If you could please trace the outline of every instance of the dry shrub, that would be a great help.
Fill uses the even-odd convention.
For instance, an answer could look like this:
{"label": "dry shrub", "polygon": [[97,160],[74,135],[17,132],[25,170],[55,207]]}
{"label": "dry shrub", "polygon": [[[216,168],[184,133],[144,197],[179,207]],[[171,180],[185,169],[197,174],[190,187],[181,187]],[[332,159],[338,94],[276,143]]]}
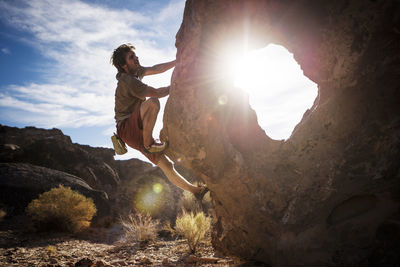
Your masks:
{"label": "dry shrub", "polygon": [[171,225],[170,221],[167,221],[163,224],[162,229],[163,230],[167,232],[171,235],[175,235],[175,229],[173,229],[173,227]]}
{"label": "dry shrub", "polygon": [[209,191],[205,194],[201,204],[197,201],[195,197],[191,192],[187,191],[183,191],[183,193],[179,201],[178,207],[179,205],[179,207],[187,212],[191,212],[196,213],[203,211],[207,213],[209,209],[213,208],[212,207],[212,204],[211,199]]}
{"label": "dry shrub", "polygon": [[90,226],[90,223],[97,210],[91,198],[87,198],[78,192],[71,190],[71,188],[60,185],[58,188],[54,188],[49,191],[39,195],[39,198],[32,201],[28,206],[26,210],[27,214],[31,216],[37,227],[42,230],[60,230],[75,233],[80,231]]}
{"label": "dry shrub", "polygon": [[6,215],[7,214],[6,211],[5,211],[2,209],[0,209],[0,223]]}
{"label": "dry shrub", "polygon": [[203,212],[200,212],[195,215],[191,212],[191,213],[184,212],[177,218],[176,223],[175,229],[176,233],[186,239],[190,249],[191,253],[195,252],[198,244],[204,240],[211,227],[211,218],[205,216]]}
{"label": "dry shrub", "polygon": [[49,245],[49,246],[46,247],[46,250],[49,255],[55,255],[57,252],[57,248],[54,246]]}
{"label": "dry shrub", "polygon": [[159,221],[154,219],[148,214],[144,215],[144,214],[139,213],[136,215],[131,214],[125,219],[121,219],[121,225],[123,226],[125,233],[126,242],[131,243],[141,242],[141,243],[156,240],[159,226]]}
{"label": "dry shrub", "polygon": [[201,207],[199,205],[198,201],[197,201],[192,193],[188,191],[183,191],[182,195],[179,201],[179,206],[184,210],[187,212],[196,212],[201,211]]}

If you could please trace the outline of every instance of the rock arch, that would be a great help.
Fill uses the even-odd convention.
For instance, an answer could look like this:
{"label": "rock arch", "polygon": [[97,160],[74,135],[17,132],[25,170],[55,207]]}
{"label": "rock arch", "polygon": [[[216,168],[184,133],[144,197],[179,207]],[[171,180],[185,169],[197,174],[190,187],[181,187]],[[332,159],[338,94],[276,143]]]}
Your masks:
{"label": "rock arch", "polygon": [[[177,64],[172,77],[170,96],[165,107],[163,136],[171,140],[168,155],[194,171],[210,188],[215,205],[217,220],[213,242],[219,250],[242,258],[261,261],[276,266],[333,266],[339,264],[358,264],[376,259],[400,260],[387,256],[400,245],[395,242],[381,255],[376,248],[381,245],[378,233],[388,231],[390,235],[399,233],[399,180],[400,116],[399,64],[400,9],[397,1],[333,1],[301,0],[297,1],[259,0],[201,1],[187,0],[182,25],[176,37]],[[311,109],[306,112],[290,138],[286,142],[271,140],[257,124],[255,113],[250,108],[246,96],[233,91],[231,81],[217,75],[215,68],[218,52],[228,42],[244,42],[255,48],[263,47],[273,42],[282,45],[291,51],[307,77],[318,84],[318,97]],[[218,99],[222,94],[227,100],[225,105],[218,105]]]}

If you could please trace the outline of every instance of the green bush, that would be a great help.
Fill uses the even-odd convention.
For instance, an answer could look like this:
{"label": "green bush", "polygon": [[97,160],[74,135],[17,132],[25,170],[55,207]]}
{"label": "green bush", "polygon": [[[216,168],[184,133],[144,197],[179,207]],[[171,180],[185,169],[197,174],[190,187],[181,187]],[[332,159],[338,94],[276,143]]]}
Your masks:
{"label": "green bush", "polygon": [[155,240],[157,236],[159,225],[159,221],[153,219],[149,214],[143,215],[145,214],[138,213],[136,216],[131,214],[125,219],[121,219],[121,224],[124,228],[126,241],[128,243],[142,242],[147,242]]}
{"label": "green bush", "polygon": [[90,223],[97,210],[91,198],[87,198],[78,192],[71,190],[71,188],[60,185],[58,188],[54,188],[49,191],[39,195],[39,198],[32,201],[28,206],[26,210],[27,214],[31,216],[37,227],[43,230],[60,230],[75,233],[80,231],[90,226]]}
{"label": "green bush", "polygon": [[177,218],[176,223],[175,229],[176,233],[186,239],[190,249],[191,253],[195,252],[198,245],[201,242],[205,239],[206,235],[211,229],[211,218],[205,216],[203,212],[197,213],[195,216],[192,212],[190,213],[184,212]]}

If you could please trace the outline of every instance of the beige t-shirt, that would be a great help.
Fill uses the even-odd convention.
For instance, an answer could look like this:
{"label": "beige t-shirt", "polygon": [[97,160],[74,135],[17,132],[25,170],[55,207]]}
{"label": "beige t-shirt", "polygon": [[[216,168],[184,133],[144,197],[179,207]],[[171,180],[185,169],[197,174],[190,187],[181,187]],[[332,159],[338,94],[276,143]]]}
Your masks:
{"label": "beige t-shirt", "polygon": [[146,98],[145,94],[148,88],[152,88],[141,81],[144,75],[144,67],[139,68],[137,76],[125,73],[118,73],[116,77],[118,81],[117,87],[115,93],[115,119],[117,123],[129,117],[140,105]]}

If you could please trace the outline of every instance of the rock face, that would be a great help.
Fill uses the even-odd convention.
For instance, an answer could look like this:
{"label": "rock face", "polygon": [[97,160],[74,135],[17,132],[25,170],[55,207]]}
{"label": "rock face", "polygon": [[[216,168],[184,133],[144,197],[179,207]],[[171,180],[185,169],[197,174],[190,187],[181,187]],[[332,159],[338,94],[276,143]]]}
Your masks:
{"label": "rock face", "polygon": [[1,162],[18,162],[29,163],[69,173],[82,178],[85,181],[92,187],[99,190],[103,190],[109,193],[118,185],[119,181],[118,173],[112,167],[114,161],[113,157],[114,153],[113,149],[99,148],[94,148],[72,143],[70,138],[57,129],[48,130],[29,127],[22,129],[4,126],[0,126],[0,143],[3,147],[0,153],[0,158]]}
{"label": "rock face", "polygon": [[[172,78],[170,94],[165,110],[162,136],[170,141],[168,155],[175,161],[180,161],[206,182],[212,192],[217,218],[213,244],[221,251],[244,258],[265,262],[273,266],[345,266],[398,264],[400,225],[399,203],[400,189],[400,41],[400,6],[398,1],[306,1],[251,0],[201,1],[187,0],[182,25],[176,37],[177,63]],[[263,48],[270,43],[281,44],[292,53],[307,77],[318,84],[318,96],[312,108],[306,112],[289,139],[285,141],[271,140],[257,124],[255,112],[250,108],[246,95],[233,88],[233,81],[218,72],[219,54],[231,44],[248,45],[252,48]],[[226,101],[224,105],[217,104],[222,95]]]}
{"label": "rock face", "polygon": [[[22,129],[0,125],[0,207],[6,210],[9,217],[23,213],[28,203],[42,193],[62,184],[80,192],[86,196],[94,199],[98,212],[94,220],[94,224],[106,226],[131,212],[140,212],[149,213],[157,219],[174,221],[180,208],[178,199],[182,196],[182,190],[170,184],[160,169],[148,163],[135,159],[118,161],[113,159],[114,150],[106,148],[98,148],[72,143],[70,138],[57,129],[46,130],[33,127],[27,127]],[[155,193],[152,187],[156,184],[161,185],[161,192]],[[154,203],[144,203],[148,199],[155,199]],[[186,171],[185,177],[191,178],[192,174]]]}
{"label": "rock face", "polygon": [[97,213],[93,220],[94,225],[97,223],[104,224],[108,217],[108,223],[110,222],[112,213],[108,197],[105,192],[92,189],[89,185],[80,178],[67,173],[25,163],[0,163],[0,202],[7,207],[13,207],[7,211],[13,215],[23,213],[25,209],[32,200],[37,198],[40,194],[58,186],[60,184],[67,186],[76,191],[84,195],[93,199],[97,209]]}

